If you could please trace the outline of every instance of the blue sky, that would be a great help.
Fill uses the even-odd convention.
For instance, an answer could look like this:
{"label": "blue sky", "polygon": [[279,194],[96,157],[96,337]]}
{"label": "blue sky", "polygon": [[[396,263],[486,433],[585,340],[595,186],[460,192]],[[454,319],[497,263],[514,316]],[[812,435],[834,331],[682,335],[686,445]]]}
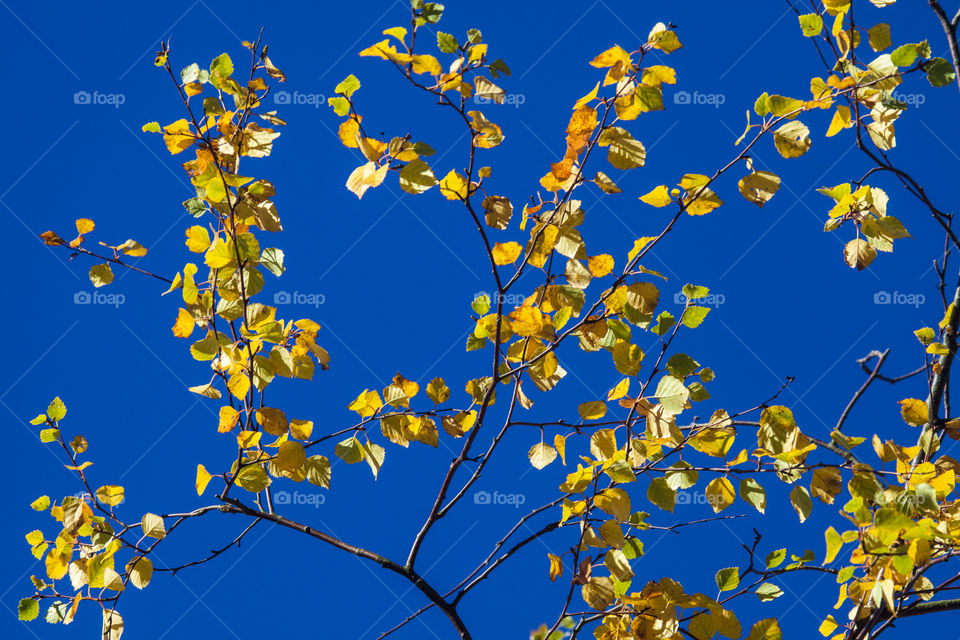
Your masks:
{"label": "blue sky", "polygon": [[[96,484],[117,483],[128,488],[121,515],[190,510],[207,503],[192,491],[195,465],[226,466],[233,440],[216,434],[216,406],[186,391],[209,374],[170,333],[177,307],[152,280],[126,273],[98,293],[115,295],[83,304],[90,262],[44,247],[36,236],[49,228],[68,235],[78,216],[96,220],[95,242],[137,239],[151,250],[141,266],[171,276],[188,260],[182,232],[191,223],[180,205],[192,192],[176,159],[141,124],[181,118],[179,98],[152,60],[159,40],[170,38],[175,69],[226,53],[242,59],[241,39],[254,39],[261,26],[273,61],[286,72],[288,103],[276,107],[289,123],[269,159],[248,161],[246,170],[276,183],[288,272],[267,291],[297,294],[287,316],[317,319],[333,367],[310,382],[280,382],[273,402],[331,432],[354,423],[346,406],[363,388],[382,388],[397,371],[423,384],[439,374],[458,394],[467,380],[487,373],[487,353],[464,353],[472,297],[492,286],[470,219],[434,190],[420,197],[403,194],[393,178],[358,201],[342,184],[360,160],[335,139],[339,118],[323,103],[338,82],[353,72],[364,84],[356,97],[369,129],[427,140],[449,167],[463,165],[466,146],[457,122],[405,85],[385,62],[355,56],[389,27],[409,23],[404,2],[297,3],[205,2],[55,4],[2,0],[2,46],[10,68],[0,192],[8,256],[6,366],[0,369],[0,412],[7,426],[8,508],[0,544],[10,552],[0,571],[0,635],[6,638],[90,636],[99,632],[100,614],[86,608],[70,629],[20,624],[11,612],[43,566],[31,557],[22,535],[51,521],[27,507],[39,495],[63,496],[81,488],[26,422],[58,394],[69,406],[66,427],[88,437]],[[753,155],[756,165],[782,175],[785,186],[762,210],[741,199],[731,177],[716,188],[728,205],[703,218],[686,218],[646,265],[669,276],[662,289],[667,310],[686,281],[710,286],[718,304],[702,328],[684,335],[682,349],[718,372],[705,411],[751,407],[774,393],[787,375],[797,379],[781,398],[808,432],[825,437],[863,377],[855,360],[873,349],[893,348],[888,371],[896,375],[923,364],[911,331],[941,319],[931,262],[943,240],[924,210],[887,176],[873,182],[890,193],[890,209],[913,234],[863,273],[852,272],[841,259],[848,232],[822,233],[830,201],[814,189],[858,179],[868,167],[847,134],[824,140],[829,112],[805,118],[815,133],[812,151],[799,160],[783,160],[766,140]],[[821,64],[785,2],[691,3],[590,1],[450,3],[439,28],[458,34],[474,26],[514,74],[500,83],[513,100],[490,113],[507,134],[505,144],[484,154],[496,191],[522,203],[538,188],[537,181],[562,154],[569,107],[603,76],[586,62],[615,43],[634,50],[656,21],[675,22],[684,47],[666,60],[679,73],[664,112],[646,114],[629,128],[648,148],[647,167],[624,174],[610,172],[626,194],[583,197],[588,243],[622,259],[636,238],[658,232],[667,216],[634,198],[685,173],[709,173],[732,157],[746,111],[762,91],[804,97]],[[127,638],[198,637],[245,638],[282,632],[337,638],[374,638],[425,602],[403,580],[288,531],[258,525],[240,550],[122,598]],[[400,559],[426,515],[452,452],[388,447],[386,464],[377,483],[365,468],[335,465],[332,491],[308,496],[288,513],[355,543]],[[714,570],[742,562],[753,525],[765,536],[760,550],[823,551],[822,528],[837,520],[834,508],[821,505],[802,527],[782,491],[771,483],[768,518],[735,520],[648,538],[635,583],[674,574],[689,590],[715,595]],[[533,544],[461,604],[475,637],[518,636],[554,617],[566,586],[547,580],[546,546]],[[919,174],[933,200],[949,211],[956,183],[957,95],[954,87],[934,90],[919,76],[902,87],[914,107],[897,122],[896,160]],[[438,586],[453,585],[476,565],[522,512],[511,505],[468,505],[437,527],[425,547],[421,568]],[[788,595],[768,605],[748,601],[736,609],[746,629],[757,618],[779,615],[794,637],[810,636],[836,598],[836,585],[804,576],[779,583]],[[553,499],[564,468],[531,471],[524,454],[538,436],[514,432],[477,489],[522,497],[527,507]],[[576,403],[602,396],[620,378],[605,359],[568,350],[560,360],[570,372],[556,397],[536,397],[535,416],[575,416]],[[225,515],[194,523],[159,549],[158,565],[183,563],[229,541],[244,524]],[[861,23],[891,22],[895,44],[930,38],[935,56],[947,53],[932,12],[903,2],[881,11],[867,6],[857,17]],[[851,435],[900,429],[896,399],[926,394],[919,381],[895,390],[875,384],[847,424]],[[396,638],[451,638],[445,618],[432,611]],[[690,505],[653,516],[663,526],[709,514],[706,505]],[[546,541],[552,551],[572,544],[561,535]],[[922,623],[945,631],[951,615]],[[753,511],[738,501],[729,513]]]}

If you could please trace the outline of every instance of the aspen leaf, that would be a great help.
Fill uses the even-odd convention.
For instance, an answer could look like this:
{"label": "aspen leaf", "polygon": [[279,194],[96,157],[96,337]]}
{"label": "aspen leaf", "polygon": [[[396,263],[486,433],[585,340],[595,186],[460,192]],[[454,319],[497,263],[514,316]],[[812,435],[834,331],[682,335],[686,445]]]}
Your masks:
{"label": "aspen leaf", "polygon": [[596,420],[602,418],[607,413],[607,407],[605,403],[599,400],[582,403],[578,407],[578,413],[583,420]]}
{"label": "aspen leaf", "polygon": [[928,422],[928,408],[926,402],[918,399],[909,398],[899,401],[901,409],[901,415],[904,421],[911,426],[922,426]]}
{"label": "aspen leaf", "polygon": [[706,494],[707,500],[715,513],[718,513],[730,506],[734,502],[735,498],[734,488],[728,479],[724,477],[720,477],[715,479],[709,483],[706,489]]}
{"label": "aspen leaf", "polygon": [[202,496],[209,482],[212,478],[212,476],[202,464],[198,464],[196,476],[196,488],[198,496]]}
{"label": "aspen leaf", "polygon": [[157,539],[163,539],[166,534],[164,522],[163,518],[152,513],[146,513],[141,520],[141,526],[143,535]]}
{"label": "aspen leaf", "polygon": [[543,469],[557,458],[558,453],[553,447],[542,442],[534,445],[528,452],[528,458],[532,466],[537,469]]}
{"label": "aspen leaf", "polygon": [[498,242],[492,248],[491,252],[493,257],[494,263],[501,266],[514,263],[519,257],[522,251],[521,245],[515,242],[500,243]]}
{"label": "aspen leaf", "polygon": [[645,203],[655,207],[663,207],[668,205],[672,202],[667,185],[661,185],[644,195],[638,198]]}
{"label": "aspen leaf", "polygon": [[98,288],[113,283],[114,275],[110,266],[108,263],[102,263],[91,267],[89,271],[89,277],[94,287]]}

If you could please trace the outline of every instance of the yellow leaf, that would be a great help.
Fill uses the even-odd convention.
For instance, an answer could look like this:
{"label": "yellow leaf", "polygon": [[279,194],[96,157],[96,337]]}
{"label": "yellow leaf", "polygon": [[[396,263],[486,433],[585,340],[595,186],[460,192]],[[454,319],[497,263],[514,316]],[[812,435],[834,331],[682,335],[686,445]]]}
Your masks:
{"label": "yellow leaf", "polygon": [[555,460],[558,454],[554,448],[542,442],[534,445],[528,452],[528,457],[533,467],[539,470],[545,467]]}
{"label": "yellow leaf", "polygon": [[851,115],[850,108],[843,105],[838,105],[832,119],[825,137],[831,137],[835,135],[843,129],[851,127]]}
{"label": "yellow leaf", "polygon": [[577,101],[573,107],[574,111],[584,106],[589,102],[596,99],[600,85],[599,80],[596,85],[592,91],[581,98]]}
{"label": "yellow leaf", "polygon": [[195,325],[195,321],[193,317],[189,312],[182,308],[178,309],[178,316],[172,329],[174,336],[181,338],[187,338],[192,334]]}
{"label": "yellow leaf", "polygon": [[181,119],[164,128],[163,138],[166,145],[171,154],[178,154],[191,146],[194,141],[189,122],[185,119]]}
{"label": "yellow leaf", "polygon": [[285,414],[281,409],[269,407],[262,407],[256,411],[257,421],[266,433],[278,437],[286,435],[288,431],[289,424]]}
{"label": "yellow leaf", "polygon": [[81,218],[76,220],[76,227],[79,234],[85,234],[90,232],[94,230],[95,226],[94,221],[90,219],[86,218]]}
{"label": "yellow leaf", "polygon": [[500,265],[505,265],[513,263],[518,259],[522,251],[521,245],[515,242],[508,242],[506,243],[496,243],[491,251],[495,264]]}
{"label": "yellow leaf", "polygon": [[212,476],[202,464],[198,464],[195,484],[198,496],[202,496],[209,482],[212,478]]}
{"label": "yellow leaf", "polygon": [[433,55],[414,55],[411,59],[413,73],[420,74],[440,75],[443,71],[439,62]]}
{"label": "yellow leaf", "polygon": [[556,578],[562,576],[563,570],[563,564],[561,558],[549,552],[548,556],[550,564],[549,575],[552,582],[556,580]]}
{"label": "yellow leaf", "polygon": [[588,269],[593,277],[601,277],[605,276],[611,272],[614,266],[614,258],[608,254],[603,254],[592,257],[588,257]]}
{"label": "yellow leaf", "polygon": [[124,498],[124,489],[122,486],[110,485],[104,485],[99,488],[96,493],[97,498],[100,502],[109,506],[116,506],[123,502]]}
{"label": "yellow leaf", "polygon": [[589,64],[597,68],[605,68],[614,66],[617,62],[621,62],[628,67],[631,63],[630,54],[620,46],[615,45],[594,58]]}
{"label": "yellow leaf", "polygon": [[449,200],[465,200],[468,194],[466,180],[453,169],[440,181],[440,190],[442,195]]}
{"label": "yellow leaf", "polygon": [[672,201],[668,189],[665,185],[661,185],[644,195],[639,197],[640,200],[655,207],[663,207],[669,205]]}
{"label": "yellow leaf", "polygon": [[922,426],[928,422],[928,409],[927,405],[924,401],[917,399],[905,399],[898,402],[901,406],[901,415],[903,419],[908,425],[915,426]]}
{"label": "yellow leaf", "polygon": [[559,434],[556,434],[554,438],[554,447],[557,451],[561,459],[563,465],[565,466],[565,438]]}
{"label": "yellow leaf", "polygon": [[210,245],[211,241],[207,229],[199,225],[195,225],[186,230],[186,245],[189,251],[196,253],[204,253]]}
{"label": "yellow leaf", "polygon": [[537,307],[524,306],[517,309],[509,315],[511,322],[511,326],[515,334],[522,336],[534,336],[543,329],[544,323],[542,311]]}
{"label": "yellow leaf", "polygon": [[374,162],[370,161],[364,165],[356,168],[349,176],[346,183],[347,188],[361,199],[368,188],[379,186],[383,181],[386,175],[388,168],[388,164],[378,168]]}
{"label": "yellow leaf", "polygon": [[362,417],[369,417],[375,415],[378,410],[384,405],[377,390],[364,390],[348,407],[348,409],[355,411]]}
{"label": "yellow leaf", "polygon": [[235,427],[239,420],[239,412],[231,406],[222,406],[219,411],[219,417],[218,432],[223,433],[228,432]]}
{"label": "yellow leaf", "polygon": [[655,237],[643,237],[635,241],[634,246],[628,254],[628,264],[633,262],[634,258],[645,248],[647,244],[656,239]]}
{"label": "yellow leaf", "polygon": [[583,420],[596,420],[601,418],[607,413],[607,407],[605,403],[599,400],[582,403],[578,406],[578,413]]}
{"label": "yellow leaf", "polygon": [[715,479],[709,483],[706,489],[706,496],[708,502],[716,514],[730,506],[735,500],[735,492],[733,486],[729,480],[723,476]]}
{"label": "yellow leaf", "polygon": [[230,392],[237,398],[245,398],[250,387],[250,380],[247,372],[242,370],[233,374],[229,379],[227,383],[227,386]]}
{"label": "yellow leaf", "polygon": [[312,433],[313,427],[313,422],[305,420],[290,420],[290,430],[292,437],[293,437],[299,440],[307,440]]}
{"label": "yellow leaf", "polygon": [[608,392],[607,399],[611,401],[613,400],[617,400],[625,396],[629,390],[630,384],[630,378],[624,378],[612,389]]}

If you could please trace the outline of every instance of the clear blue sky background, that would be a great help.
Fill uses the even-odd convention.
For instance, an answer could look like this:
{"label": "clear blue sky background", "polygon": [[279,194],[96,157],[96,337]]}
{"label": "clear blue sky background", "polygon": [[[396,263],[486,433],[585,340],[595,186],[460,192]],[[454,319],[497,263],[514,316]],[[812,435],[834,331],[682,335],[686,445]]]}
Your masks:
{"label": "clear blue sky background", "polygon": [[[275,181],[288,271],[279,282],[268,275],[268,292],[296,292],[324,303],[280,309],[287,317],[314,317],[334,364],[312,382],[279,382],[272,401],[326,433],[354,423],[345,405],[366,387],[382,388],[397,370],[422,384],[443,375],[455,392],[488,369],[488,352],[464,354],[470,299],[491,286],[480,247],[462,210],[432,192],[418,198],[401,193],[394,177],[359,201],[342,186],[359,159],[334,138],[339,120],[321,98],[350,72],[364,83],[356,97],[369,129],[426,140],[438,150],[438,172],[464,164],[465,142],[455,120],[403,85],[387,63],[354,55],[389,27],[409,22],[405,2],[293,3],[43,3],[3,0],[0,46],[8,65],[0,195],[7,260],[4,297],[8,312],[5,365],[0,371],[0,411],[6,426],[6,509],[0,544],[8,553],[0,573],[0,637],[91,637],[99,633],[100,615],[87,606],[70,629],[17,623],[13,611],[43,567],[30,556],[22,534],[52,521],[27,507],[40,494],[60,496],[80,490],[60,455],[41,443],[27,421],[59,393],[70,409],[65,427],[89,438],[93,482],[125,484],[124,518],[207,505],[192,489],[197,462],[217,470],[229,464],[234,439],[216,434],[215,403],[186,392],[210,374],[170,332],[177,306],[152,280],[125,273],[100,294],[123,294],[124,304],[74,304],[78,292],[90,292],[88,262],[42,246],[36,235],[50,228],[68,236],[77,216],[96,220],[95,239],[118,243],[131,236],[151,249],[142,266],[172,276],[188,259],[182,232],[191,223],[179,203],[192,195],[188,182],[157,136],[141,133],[142,123],[181,118],[179,99],[152,60],[159,41],[171,37],[175,68],[225,52],[245,60],[240,41],[263,31],[274,62],[287,73],[292,104],[276,106],[288,123],[270,159],[247,161],[245,173]],[[717,188],[727,205],[705,218],[686,218],[646,265],[665,273],[663,308],[676,310],[673,296],[687,281],[709,285],[724,301],[680,347],[718,372],[702,414],[750,407],[772,394],[788,374],[797,380],[782,397],[805,430],[824,438],[863,377],[854,359],[893,345],[888,371],[898,374],[921,364],[922,354],[909,331],[941,319],[930,262],[943,239],[914,200],[885,175],[874,181],[891,195],[890,209],[914,234],[864,273],[854,273],[841,261],[848,230],[832,236],[821,232],[829,201],[813,189],[859,178],[867,166],[847,134],[824,140],[828,111],[805,118],[815,133],[812,151],[800,160],[783,160],[766,140],[754,155],[757,166],[783,175],[784,187],[762,211],[738,196],[736,171]],[[804,98],[821,65],[785,2],[585,2],[452,2],[439,28],[461,35],[473,26],[515,73],[501,83],[516,103],[486,110],[507,134],[502,147],[481,154],[495,168],[490,188],[522,203],[561,152],[569,107],[603,75],[586,62],[614,43],[634,50],[657,20],[676,22],[684,48],[664,61],[678,69],[679,85],[667,90],[667,111],[645,115],[629,128],[648,146],[648,167],[622,175],[603,166],[627,193],[602,197],[584,190],[590,253],[609,252],[620,262],[635,238],[657,232],[668,214],[639,203],[634,197],[687,172],[709,173],[732,157],[746,110],[763,90]],[[328,638],[373,638],[425,602],[402,580],[300,535],[264,525],[255,529],[242,549],[173,578],[159,575],[146,592],[125,594],[119,609],[127,621],[126,638],[251,638],[282,633]],[[400,559],[425,517],[456,444],[445,437],[439,451],[391,447],[377,483],[365,466],[336,465],[323,505],[289,506],[290,516]],[[762,553],[783,546],[823,554],[822,527],[840,524],[835,508],[818,504],[812,520],[801,527],[780,486],[770,481],[768,519],[740,520],[645,538],[648,554],[636,563],[636,586],[668,574],[680,577],[687,590],[715,595],[714,570],[743,562],[742,541],[752,540],[751,524],[763,534]],[[566,586],[548,581],[546,547],[535,543],[462,603],[463,615],[477,637],[519,637],[555,615]],[[921,174],[935,202],[950,211],[956,188],[957,97],[955,87],[933,90],[918,76],[902,89],[916,105],[897,122],[899,162]],[[420,567],[440,587],[451,586],[480,561],[521,512],[509,506],[475,505],[471,501],[433,531]],[[736,609],[746,630],[758,618],[779,615],[789,638],[810,637],[836,597],[836,584],[814,574],[779,582],[787,596],[767,605],[748,599]],[[510,436],[477,489],[523,495],[527,507],[550,500],[566,471],[558,465],[533,473],[524,457],[536,434]],[[575,403],[602,396],[618,379],[607,357],[566,351],[561,360],[570,372],[554,398],[537,393],[533,416],[575,418]],[[229,541],[244,523],[219,515],[194,524],[159,549],[158,565],[185,562]],[[902,2],[890,9],[861,9],[859,23],[891,22],[896,45],[930,37],[935,55],[947,54],[927,4]],[[872,388],[846,427],[852,435],[901,429],[895,400],[926,394],[920,380],[894,392],[880,383]],[[397,638],[451,638],[445,618],[431,611]],[[660,525],[708,515],[706,505],[687,505],[651,518]],[[915,304],[874,304],[876,293],[926,296]],[[947,633],[953,613],[920,624]],[[77,91],[101,100],[117,104],[76,104]],[[556,551],[572,544],[561,535],[545,541]],[[678,90],[694,97],[687,105],[673,102]],[[753,511],[740,501],[726,513]],[[516,229],[501,238],[522,240]]]}

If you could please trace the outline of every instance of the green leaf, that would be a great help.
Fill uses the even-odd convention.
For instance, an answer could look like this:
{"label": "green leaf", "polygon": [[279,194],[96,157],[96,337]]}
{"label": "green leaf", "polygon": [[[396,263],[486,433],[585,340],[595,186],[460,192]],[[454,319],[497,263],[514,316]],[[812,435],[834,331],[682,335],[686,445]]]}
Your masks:
{"label": "green leaf", "polygon": [[442,53],[449,54],[455,53],[459,48],[459,44],[455,36],[450,34],[438,31],[437,36],[438,47]]}
{"label": "green leaf", "polygon": [[284,262],[284,252],[278,248],[264,248],[260,257],[260,264],[265,268],[278,277],[282,275],[285,271]]}
{"label": "green leaf", "polygon": [[823,26],[823,18],[818,14],[806,14],[798,16],[802,32],[805,37],[813,37],[818,35],[821,33]]}
{"label": "green leaf", "polygon": [[672,513],[674,509],[676,496],[675,490],[670,487],[666,479],[662,477],[652,479],[647,491],[647,497],[651,503],[664,510]]}
{"label": "green leaf", "polygon": [[221,78],[227,78],[231,76],[234,71],[234,67],[231,58],[227,53],[223,53],[211,61],[210,70],[211,74],[215,74]]}
{"label": "green leaf", "polygon": [[346,98],[339,96],[334,97],[327,98],[328,105],[332,107],[335,113],[340,116],[345,116],[349,113],[350,107],[350,103]]}
{"label": "green leaf", "polygon": [[786,557],[786,548],[782,548],[769,553],[765,558],[765,562],[767,569],[772,569],[777,567],[782,564]]}
{"label": "green leaf", "polygon": [[240,470],[236,477],[235,483],[242,488],[253,493],[257,493],[264,490],[271,482],[271,481],[263,467],[259,464],[251,464]]}
{"label": "green leaf", "polygon": [[348,98],[351,97],[354,92],[359,89],[361,85],[359,80],[352,74],[351,74],[336,86],[334,90],[336,94],[342,95]]}
{"label": "green leaf", "polygon": [[951,64],[946,60],[939,57],[935,57],[928,61],[924,66],[928,80],[933,87],[941,87],[946,86],[954,82],[956,78],[955,70]]}
{"label": "green leaf", "polygon": [[739,570],[736,566],[719,570],[715,576],[716,583],[720,591],[728,591],[734,589],[738,586],[740,581]]}
{"label": "green leaf", "polygon": [[18,618],[22,621],[31,621],[37,618],[39,614],[39,602],[32,598],[20,599],[18,606]]}
{"label": "green leaf", "polygon": [[489,295],[484,293],[477,296],[471,303],[471,307],[479,316],[485,316],[489,311],[491,307],[491,301]]}
{"label": "green leaf", "polygon": [[48,406],[47,411],[47,415],[50,419],[55,421],[62,420],[65,416],[67,411],[64,403],[59,397],[55,397]]}
{"label": "green leaf", "polygon": [[700,326],[709,312],[710,308],[699,306],[688,306],[684,311],[681,320],[682,324],[689,328],[694,329]]}
{"label": "green leaf", "polygon": [[765,491],[761,485],[753,478],[743,478],[740,484],[740,495],[742,499],[756,508],[761,514],[764,513],[766,505],[766,496]]}
{"label": "green leaf", "polygon": [[89,276],[92,284],[97,288],[110,284],[114,280],[114,275],[109,264],[107,262],[102,264],[95,265],[89,269]]}
{"label": "green leaf", "polygon": [[360,441],[355,436],[342,441],[335,446],[335,455],[349,464],[354,464],[364,460],[364,448]]}
{"label": "green leaf", "polygon": [[790,499],[792,504],[800,519],[801,523],[807,519],[812,511],[813,505],[811,497],[807,489],[797,484],[790,494]]}
{"label": "green leaf", "polygon": [[419,158],[409,162],[400,172],[399,179],[401,188],[408,193],[415,194],[423,193],[425,191],[436,185],[438,181],[428,164]]}
{"label": "green leaf", "polygon": [[754,592],[762,602],[767,602],[776,599],[785,593],[780,588],[773,584],[768,582],[763,582]]}

